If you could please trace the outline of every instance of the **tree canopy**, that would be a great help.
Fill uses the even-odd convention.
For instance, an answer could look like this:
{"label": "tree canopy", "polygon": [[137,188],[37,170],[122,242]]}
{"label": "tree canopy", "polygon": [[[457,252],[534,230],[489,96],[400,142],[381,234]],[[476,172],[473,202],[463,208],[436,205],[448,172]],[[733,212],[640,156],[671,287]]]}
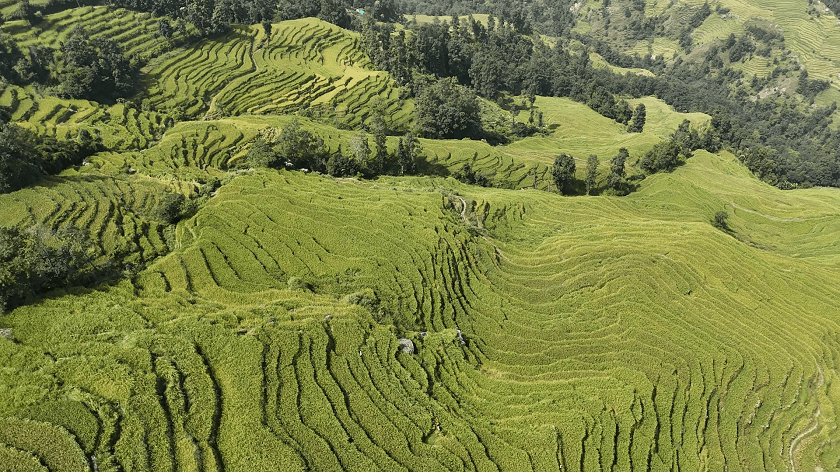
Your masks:
{"label": "tree canopy", "polygon": [[415,100],[416,118],[416,130],[419,135],[429,138],[461,138],[476,135],[480,127],[479,106],[475,93],[469,89],[458,84],[454,78],[439,79],[424,87]]}

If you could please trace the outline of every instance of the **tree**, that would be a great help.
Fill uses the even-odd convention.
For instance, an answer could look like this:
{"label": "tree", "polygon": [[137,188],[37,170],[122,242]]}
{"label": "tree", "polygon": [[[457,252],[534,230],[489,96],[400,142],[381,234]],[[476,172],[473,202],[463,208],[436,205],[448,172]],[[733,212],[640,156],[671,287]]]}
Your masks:
{"label": "tree", "polygon": [[351,18],[343,2],[339,0],[321,0],[320,5],[320,13],[318,14],[318,18],[343,28],[349,28],[351,24]]}
{"label": "tree", "polygon": [[362,131],[350,138],[349,146],[351,154],[350,158],[357,164],[360,169],[366,168],[368,165],[368,156],[370,155],[371,151],[368,141],[367,135],[363,129]]}
{"label": "tree", "polygon": [[610,164],[610,172],[607,181],[609,187],[617,191],[622,191],[625,183],[625,177],[626,173],[625,166],[627,158],[629,158],[629,153],[626,148],[621,147],[619,150],[618,154],[611,159]]}
{"label": "tree", "polygon": [[89,234],[82,230],[72,227],[64,227],[56,230],[40,226],[36,226],[24,230],[16,227],[0,227],[0,312],[5,307],[14,308],[32,297],[60,287],[90,281],[89,277],[103,268],[93,265],[93,259],[97,250],[90,240]]}
{"label": "tree", "polygon": [[180,193],[166,193],[156,207],[154,212],[156,218],[168,224],[173,224],[180,220],[186,207],[186,199],[184,195]]}
{"label": "tree", "polygon": [[161,18],[157,24],[157,35],[166,39],[170,39],[175,34],[175,30],[167,18]]}
{"label": "tree", "polygon": [[640,103],[634,110],[631,124],[628,127],[628,132],[634,133],[638,133],[642,132],[645,124],[646,118],[646,109],[644,104]]}
{"label": "tree", "polygon": [[370,162],[369,169],[373,174],[381,174],[389,165],[390,156],[387,149],[386,138],[387,127],[381,113],[374,113],[370,120],[370,129],[373,134],[375,148],[373,157]]}
{"label": "tree", "polygon": [[573,157],[565,153],[556,157],[551,171],[552,179],[557,189],[562,193],[563,193],[565,186],[573,180],[575,171],[575,161]]}
{"label": "tree", "polygon": [[270,41],[272,32],[272,24],[270,20],[268,19],[264,19],[261,23],[262,26],[265,34],[265,42],[267,45]]}
{"label": "tree", "polygon": [[420,136],[431,138],[460,138],[476,134],[479,128],[479,104],[474,92],[457,84],[454,78],[444,78],[436,81],[424,87],[415,100],[416,130]]}
{"label": "tree", "polygon": [[588,157],[587,162],[587,168],[586,179],[585,181],[587,194],[591,195],[596,188],[597,168],[599,164],[599,160],[597,156],[593,154]]}
{"label": "tree", "polygon": [[627,125],[630,120],[633,114],[633,110],[627,101],[622,99],[617,102],[615,106],[615,120],[619,123]]}
{"label": "tree", "polygon": [[[324,170],[327,151],[323,141],[320,137],[314,135],[308,131],[302,129],[299,121],[295,119],[283,128],[277,140],[275,148],[280,157],[291,163],[292,167],[299,169],[304,169]],[[276,167],[281,163],[278,160]]]}
{"label": "tree", "polygon": [[399,141],[397,156],[397,164],[399,168],[399,175],[411,175],[415,173],[417,169],[417,163],[423,153],[421,144],[417,138],[409,131]]}
{"label": "tree", "polygon": [[340,145],[338,150],[331,155],[327,163],[326,168],[328,174],[335,177],[350,176],[355,175],[361,170],[356,160],[351,157],[346,156],[342,151]]}
{"label": "tree", "polygon": [[672,139],[671,140],[658,143],[645,154],[640,163],[640,165],[645,172],[652,174],[664,170],[671,170],[679,164],[682,147],[678,140]]}
{"label": "tree", "polygon": [[726,211],[721,210],[721,211],[716,212],[712,221],[713,226],[724,231],[731,231],[728,225],[728,221],[729,215]]}
{"label": "tree", "polygon": [[248,165],[255,167],[280,167],[279,157],[269,144],[265,142],[262,138],[257,138],[250,147],[246,156],[246,161]]}
{"label": "tree", "polygon": [[487,187],[491,186],[491,182],[485,175],[474,170],[470,163],[465,163],[460,170],[455,172],[453,175],[455,179],[468,184],[474,185],[478,185],[483,187]]}
{"label": "tree", "polygon": [[123,54],[121,48],[111,39],[100,37],[91,39],[82,26],[77,25],[68,35],[60,50],[59,66],[55,70],[56,79],[59,83],[59,94],[71,98],[84,98],[100,100],[108,100],[123,96],[131,91],[135,74],[134,69]]}

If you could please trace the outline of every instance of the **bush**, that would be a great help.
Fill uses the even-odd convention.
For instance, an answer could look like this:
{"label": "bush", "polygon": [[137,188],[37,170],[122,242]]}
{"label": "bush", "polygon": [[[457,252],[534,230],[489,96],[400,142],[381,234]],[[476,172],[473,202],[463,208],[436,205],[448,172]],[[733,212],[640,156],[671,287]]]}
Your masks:
{"label": "bush", "polygon": [[9,308],[14,308],[30,298],[61,287],[86,283],[108,275],[110,269],[107,265],[96,266],[93,262],[97,250],[91,241],[87,233],[76,228],[63,228],[56,231],[39,226],[25,230],[14,227],[0,227],[0,304],[7,304]]}
{"label": "bush", "polygon": [[270,145],[261,138],[257,138],[250,147],[246,156],[246,161],[249,166],[256,167],[280,167],[280,159],[276,152],[272,149]]}
{"label": "bush", "polygon": [[154,211],[155,218],[168,224],[173,224],[178,222],[184,214],[187,208],[185,195],[178,193],[167,193],[158,204]]}
{"label": "bush", "polygon": [[716,212],[713,218],[712,222],[713,226],[724,231],[731,231],[728,225],[728,221],[729,215],[726,211],[721,210],[721,211]]}

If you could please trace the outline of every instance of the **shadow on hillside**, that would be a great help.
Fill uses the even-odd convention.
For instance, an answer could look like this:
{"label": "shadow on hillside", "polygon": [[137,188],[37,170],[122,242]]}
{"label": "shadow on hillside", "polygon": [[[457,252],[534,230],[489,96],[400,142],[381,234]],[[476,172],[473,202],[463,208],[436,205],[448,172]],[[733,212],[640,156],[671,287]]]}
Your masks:
{"label": "shadow on hillside", "polygon": [[425,175],[447,177],[451,175],[450,169],[436,159],[430,161],[427,157],[422,157],[416,162],[417,174],[420,175]]}
{"label": "shadow on hillside", "polygon": [[90,183],[115,180],[119,176],[107,175],[78,174],[74,175],[65,175],[47,176],[30,185],[29,188],[34,188],[39,187],[51,189],[60,185],[70,182],[81,183],[86,182]]}

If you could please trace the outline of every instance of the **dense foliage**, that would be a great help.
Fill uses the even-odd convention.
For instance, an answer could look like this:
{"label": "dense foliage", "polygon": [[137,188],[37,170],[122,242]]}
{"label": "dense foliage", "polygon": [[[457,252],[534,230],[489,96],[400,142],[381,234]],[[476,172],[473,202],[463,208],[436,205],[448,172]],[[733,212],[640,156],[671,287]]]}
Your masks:
{"label": "dense foliage", "polygon": [[98,280],[112,268],[108,265],[94,264],[98,252],[89,236],[84,231],[70,227],[64,227],[56,231],[37,226],[27,229],[12,227],[0,227],[0,313],[4,307],[12,308],[27,300],[49,291],[70,285],[76,285]]}
{"label": "dense foliage", "polygon": [[431,138],[460,138],[477,134],[480,126],[479,107],[476,97],[472,91],[456,83],[454,79],[440,79],[424,87],[418,95],[415,102],[416,112],[416,128],[421,136]]}
{"label": "dense foliage", "polygon": [[80,131],[76,140],[60,141],[51,137],[39,136],[12,123],[0,124],[0,193],[10,192],[27,186],[43,176],[56,173],[71,165],[80,165],[85,158],[100,149],[99,141],[86,130]]}
{"label": "dense foliage", "polygon": [[[364,22],[363,43],[377,67],[390,71],[400,83],[410,85],[417,94],[427,79],[417,80],[423,74],[453,78],[488,99],[498,99],[501,93],[568,97],[586,104],[599,113],[629,126],[631,132],[640,132],[644,125],[644,109],[634,111],[621,97],[655,95],[682,112],[703,112],[713,115],[712,125],[701,146],[714,152],[722,146],[743,157],[744,162],[764,180],[784,188],[800,185],[840,186],[840,160],[832,150],[840,146],[840,134],[828,127],[834,107],[812,110],[798,105],[797,97],[771,96],[756,99],[755,95],[762,86],[761,80],[745,81],[742,74],[728,66],[751,54],[767,54],[768,48],[783,46],[784,36],[777,30],[758,23],[748,23],[745,34],[714,43],[706,52],[689,62],[679,58],[669,65],[660,58],[631,56],[616,52],[607,42],[596,37],[575,35],[577,39],[615,65],[644,68],[657,72],[655,76],[613,73],[608,69],[592,67],[587,50],[571,53],[562,39],[555,48],[526,36],[512,22],[496,21],[492,17],[487,27],[472,19],[464,21],[454,17],[449,21],[410,26],[411,32],[394,34],[393,26]],[[809,79],[807,70],[800,73],[796,91],[808,101],[829,86],[827,81]],[[684,31],[691,32],[711,14],[709,5],[705,4],[686,19]],[[428,136],[453,136],[435,132]],[[786,72],[779,66],[773,75]]]}
{"label": "dense foliage", "polygon": [[61,46],[53,74],[58,88],[59,95],[71,98],[83,98],[108,101],[127,95],[136,85],[136,70],[124,55],[119,46],[111,39],[99,37],[92,39],[83,28],[75,27]]}
{"label": "dense foliage", "polygon": [[117,99],[131,95],[138,83],[138,66],[127,58],[118,44],[112,39],[101,36],[92,38],[86,29],[77,25],[68,34],[57,50],[37,45],[30,46],[24,54],[10,37],[0,34],[0,76],[11,84],[25,85],[35,83],[49,87],[47,90],[59,96],[70,98],[81,98],[113,103]]}
{"label": "dense foliage", "polygon": [[368,134],[363,130],[351,137],[343,151],[341,146],[332,152],[327,148],[322,138],[303,128],[298,120],[294,120],[280,130],[274,129],[265,129],[250,145],[242,165],[280,169],[284,168],[325,173],[335,176],[354,176],[361,173],[367,177],[375,177],[379,175],[413,175],[422,171],[429,171],[422,146],[417,138],[410,132],[398,138],[397,150],[393,152],[387,148],[386,129],[382,126],[372,126],[374,146],[372,149]]}

